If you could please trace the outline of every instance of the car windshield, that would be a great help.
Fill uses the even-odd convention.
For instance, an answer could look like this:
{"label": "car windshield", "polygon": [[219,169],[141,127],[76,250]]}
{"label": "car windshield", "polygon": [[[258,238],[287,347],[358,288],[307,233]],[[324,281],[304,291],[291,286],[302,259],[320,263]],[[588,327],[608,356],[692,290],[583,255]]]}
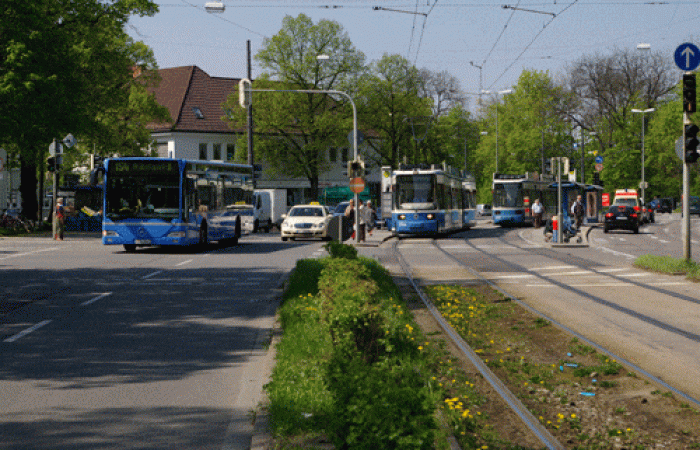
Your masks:
{"label": "car windshield", "polygon": [[344,213],[347,208],[349,204],[349,203],[345,202],[347,203],[341,203],[335,207],[334,214],[339,214]]}
{"label": "car windshield", "polygon": [[289,214],[290,217],[322,217],[324,216],[322,208],[316,207],[296,207],[291,210]]}
{"label": "car windshield", "polygon": [[633,207],[636,206],[636,200],[632,198],[624,198],[620,199],[616,199],[615,204],[618,205],[622,205],[629,206]]}

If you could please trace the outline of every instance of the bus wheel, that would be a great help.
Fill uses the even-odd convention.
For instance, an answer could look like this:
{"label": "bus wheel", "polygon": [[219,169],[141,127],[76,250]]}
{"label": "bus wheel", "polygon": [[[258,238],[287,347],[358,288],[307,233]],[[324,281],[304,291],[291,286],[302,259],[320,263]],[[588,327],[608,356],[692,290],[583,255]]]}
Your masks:
{"label": "bus wheel", "polygon": [[135,252],[136,246],[135,244],[124,244],[125,251],[129,253]]}

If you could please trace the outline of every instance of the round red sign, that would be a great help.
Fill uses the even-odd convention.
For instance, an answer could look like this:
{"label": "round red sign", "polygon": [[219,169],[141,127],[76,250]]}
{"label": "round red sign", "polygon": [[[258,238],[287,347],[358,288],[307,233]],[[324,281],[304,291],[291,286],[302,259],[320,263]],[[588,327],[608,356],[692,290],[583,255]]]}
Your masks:
{"label": "round red sign", "polygon": [[365,186],[365,182],[362,178],[358,177],[357,177],[350,180],[349,187],[352,192],[358,194],[362,192],[364,190]]}

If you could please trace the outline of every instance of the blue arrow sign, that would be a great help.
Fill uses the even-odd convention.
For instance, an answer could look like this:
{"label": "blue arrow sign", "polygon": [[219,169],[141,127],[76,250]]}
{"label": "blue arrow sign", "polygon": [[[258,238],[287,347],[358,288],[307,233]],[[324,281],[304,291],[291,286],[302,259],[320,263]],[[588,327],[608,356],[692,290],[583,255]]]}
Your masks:
{"label": "blue arrow sign", "polygon": [[595,159],[595,163],[600,164],[601,162],[602,164],[604,160],[603,156],[596,156]]}
{"label": "blue arrow sign", "polygon": [[677,47],[674,53],[675,64],[683,71],[691,71],[696,69],[700,63],[700,49],[695,45],[691,43],[683,43]]}

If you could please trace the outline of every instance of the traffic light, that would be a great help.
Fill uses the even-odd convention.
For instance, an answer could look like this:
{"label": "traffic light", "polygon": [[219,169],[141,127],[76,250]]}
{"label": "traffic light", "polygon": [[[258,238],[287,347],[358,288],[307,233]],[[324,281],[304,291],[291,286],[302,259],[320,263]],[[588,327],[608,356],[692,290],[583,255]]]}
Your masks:
{"label": "traffic light", "polygon": [[348,170],[347,168],[349,178],[358,178],[356,177],[364,178],[365,174],[365,165],[364,161],[360,160],[354,160],[352,161],[348,161]]}
{"label": "traffic light", "polygon": [[695,74],[683,74],[683,111],[689,113],[694,113],[696,110],[696,81]]}
{"label": "traffic light", "polygon": [[246,108],[251,105],[252,101],[251,92],[251,80],[246,78],[242,78],[239,83],[239,103],[241,107]]}
{"label": "traffic light", "polygon": [[600,178],[600,174],[597,172],[595,172],[593,176],[593,184],[595,185],[602,186],[602,184]]}
{"label": "traffic light", "polygon": [[543,173],[546,174],[552,174],[553,167],[553,163],[552,159],[545,159],[544,162],[544,168]]}
{"label": "traffic light", "polygon": [[47,170],[50,172],[54,172],[56,168],[55,156],[52,156],[47,159]]}
{"label": "traffic light", "polygon": [[684,145],[685,161],[687,163],[695,163],[700,155],[698,153],[698,146],[700,142],[698,139],[697,135],[700,130],[697,125],[693,124],[688,124],[684,126],[684,130],[685,146]]}

